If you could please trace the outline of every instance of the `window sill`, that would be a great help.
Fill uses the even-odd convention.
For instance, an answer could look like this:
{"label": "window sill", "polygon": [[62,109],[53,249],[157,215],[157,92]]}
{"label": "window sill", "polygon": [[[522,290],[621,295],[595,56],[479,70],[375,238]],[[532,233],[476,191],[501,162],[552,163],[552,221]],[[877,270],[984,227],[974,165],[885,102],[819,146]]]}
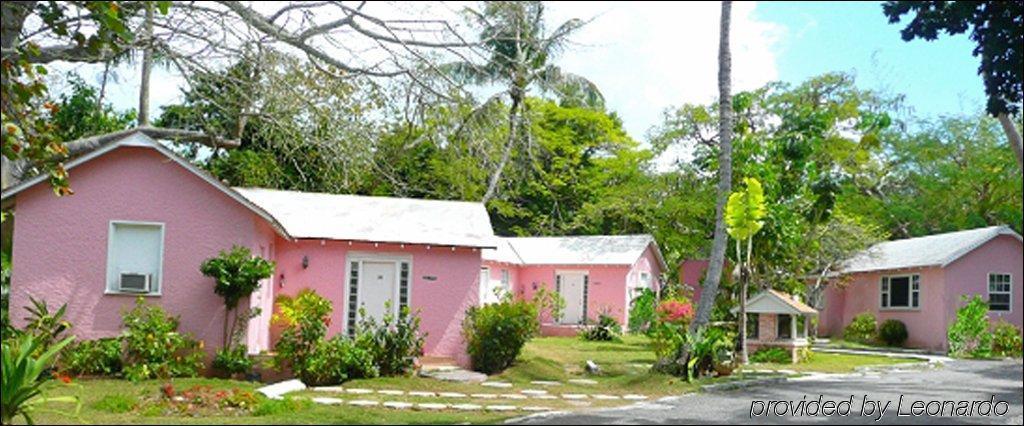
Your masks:
{"label": "window sill", "polygon": [[878,308],[882,312],[920,312],[922,308],[918,307],[916,308],[910,307],[890,307],[886,308]]}
{"label": "window sill", "polygon": [[153,298],[157,298],[162,296],[162,294],[158,292],[156,293],[136,293],[132,292],[114,291],[108,290],[104,292],[104,295],[109,296],[125,296],[138,297]]}

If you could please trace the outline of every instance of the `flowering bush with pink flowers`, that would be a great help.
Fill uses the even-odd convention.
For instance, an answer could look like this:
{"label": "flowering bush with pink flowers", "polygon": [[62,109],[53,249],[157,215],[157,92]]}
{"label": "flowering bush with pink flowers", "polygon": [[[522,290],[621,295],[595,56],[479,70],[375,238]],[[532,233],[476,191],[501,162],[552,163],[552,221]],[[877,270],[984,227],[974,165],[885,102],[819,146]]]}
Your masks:
{"label": "flowering bush with pink flowers", "polygon": [[688,324],[694,318],[694,310],[690,301],[686,299],[669,299],[661,302],[658,306],[657,311],[659,321],[666,322]]}

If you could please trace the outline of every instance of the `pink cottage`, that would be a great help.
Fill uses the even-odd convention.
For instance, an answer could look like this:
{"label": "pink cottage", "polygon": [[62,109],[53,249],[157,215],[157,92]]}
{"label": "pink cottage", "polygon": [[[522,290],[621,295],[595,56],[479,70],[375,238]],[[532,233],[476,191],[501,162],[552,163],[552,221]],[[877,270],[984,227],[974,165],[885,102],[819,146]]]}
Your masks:
{"label": "pink cottage", "polygon": [[[468,364],[460,327],[467,308],[481,303],[481,280],[482,251],[505,246],[495,237],[486,210],[480,203],[337,195],[227,187],[142,132],[134,131],[68,163],[75,195],[57,198],[41,176],[3,190],[2,209],[14,211],[11,305],[14,325],[23,325],[21,310],[33,296],[55,306],[67,303],[67,316],[78,338],[91,339],[116,335],[121,331],[121,312],[141,296],[181,317],[181,328],[206,342],[209,352],[222,340],[223,303],[212,291],[212,281],[197,270],[202,261],[237,244],[277,263],[277,271],[248,301],[263,312],[249,324],[247,343],[254,354],[272,349],[274,336],[270,324],[274,297],[310,287],[333,302],[330,332],[335,335],[352,326],[358,307],[377,317],[384,314],[386,301],[395,309],[404,305],[421,314],[423,331],[427,332],[426,356]],[[593,307],[608,305],[624,316],[628,283],[635,283],[642,267],[651,283],[660,271],[658,261],[638,254],[627,268],[617,261],[591,265],[594,283]],[[517,266],[509,269],[509,279],[551,282]]]}
{"label": "pink cottage", "polygon": [[852,260],[845,266],[842,274],[835,277],[826,290],[824,304],[820,314],[819,334],[839,337],[855,315],[866,312],[873,314],[880,323],[889,319],[901,320],[908,328],[908,346],[940,351],[946,349],[946,336],[949,325],[954,321],[956,311],[962,304],[961,297],[978,295],[989,302],[991,321],[1004,320],[1018,327],[1022,327],[1022,299],[1020,291],[1024,253],[1021,236],[1006,226],[991,227],[880,243]]}
{"label": "pink cottage", "polygon": [[595,321],[601,314],[611,315],[623,326],[627,325],[630,303],[643,288],[659,291],[661,276],[666,267],[658,246],[651,235],[628,235],[624,236],[585,236],[501,238],[497,250],[484,250],[480,299],[486,303],[496,301],[501,293],[511,291],[522,297],[532,297],[538,289],[544,288],[559,293],[566,303],[560,318],[545,318],[542,330],[544,335],[575,335],[584,324]]}

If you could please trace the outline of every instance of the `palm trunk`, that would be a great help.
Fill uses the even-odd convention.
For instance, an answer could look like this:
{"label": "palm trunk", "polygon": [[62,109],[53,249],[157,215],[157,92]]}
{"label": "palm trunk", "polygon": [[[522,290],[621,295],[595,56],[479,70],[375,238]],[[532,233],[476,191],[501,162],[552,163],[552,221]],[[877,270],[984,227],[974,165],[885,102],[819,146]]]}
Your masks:
{"label": "palm trunk", "polygon": [[1024,153],[1022,153],[1022,137],[1017,129],[1015,124],[1006,113],[1000,113],[997,117],[1006,135],[1009,142],[1015,153],[1018,164],[1020,167],[1024,168]]}
{"label": "palm trunk", "polygon": [[151,2],[147,2],[145,17],[146,41],[147,45],[144,47],[141,74],[139,97],[138,126],[149,126],[149,102],[150,82],[152,63],[153,11],[153,6]]}
{"label": "palm trunk", "polygon": [[709,322],[712,309],[719,290],[728,238],[724,221],[724,210],[731,192],[732,168],[731,160],[732,154],[732,130],[733,124],[731,86],[731,58],[729,40],[731,1],[723,1],[720,26],[719,73],[719,116],[720,123],[719,182],[717,188],[717,198],[714,237],[710,261],[696,316],[690,327],[691,331],[696,330]]}
{"label": "palm trunk", "polygon": [[521,99],[517,96],[513,95],[509,113],[509,136],[500,161],[496,169],[492,175],[486,192],[481,202],[485,204],[496,195],[503,171],[506,167],[509,161],[515,144],[517,139],[516,136],[519,106],[521,105]]}

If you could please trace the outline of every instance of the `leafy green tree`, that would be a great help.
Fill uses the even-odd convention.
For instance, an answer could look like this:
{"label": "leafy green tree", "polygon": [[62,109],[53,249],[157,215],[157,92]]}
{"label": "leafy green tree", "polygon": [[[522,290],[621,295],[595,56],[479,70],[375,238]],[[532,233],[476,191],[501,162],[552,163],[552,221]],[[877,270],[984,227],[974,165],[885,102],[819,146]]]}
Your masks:
{"label": "leafy green tree", "polygon": [[[743,190],[733,192],[729,198],[724,216],[728,232],[736,242],[737,263],[740,269],[739,330],[741,353],[741,362],[746,364],[748,360],[746,341],[747,322],[746,307],[748,284],[747,280],[749,265],[751,261],[753,248],[753,238],[764,226],[763,220],[767,211],[763,187],[757,179],[745,177],[744,182],[746,186]],[[745,262],[742,247],[743,241],[747,242],[746,255]]]}
{"label": "leafy green tree", "polygon": [[965,229],[1006,224],[1022,232],[1022,177],[1013,159],[1005,155],[1007,142],[1002,136],[997,121],[982,114],[972,116],[946,117],[920,122],[914,131],[889,134],[884,139],[882,161],[864,171],[856,180],[857,184],[847,187],[839,198],[840,209],[852,215],[867,218],[895,238],[906,238]]}
{"label": "leafy green tree", "polygon": [[[5,187],[13,183],[15,162],[25,161],[29,167],[50,176],[50,182],[58,195],[69,194],[67,174],[62,165],[68,151],[48,118],[55,108],[54,104],[46,101],[48,87],[43,79],[48,73],[47,64],[54,61],[85,62],[102,62],[113,54],[127,48],[133,40],[133,33],[126,24],[129,19],[140,10],[138,3],[117,1],[64,2],[8,1],[1,5],[2,23],[0,82],[0,110],[3,129],[0,133],[0,154],[2,165],[1,186]],[[42,46],[32,37],[25,38],[25,24],[33,19],[38,20],[39,28],[34,29],[32,34],[51,38],[53,44]],[[171,2],[158,2],[164,12]]]}
{"label": "leafy green tree", "polygon": [[920,38],[930,41],[937,39],[941,31],[953,36],[970,31],[970,38],[977,44],[972,54],[980,59],[979,73],[983,79],[988,100],[986,106],[987,112],[998,119],[1017,157],[1018,166],[1024,167],[1024,160],[1020,131],[1011,116],[1020,116],[1022,100],[1022,82],[1024,71],[1024,55],[1021,48],[1024,43],[1024,1],[988,2],[936,1],[888,1],[883,4],[883,11],[891,23],[899,23],[904,15],[913,15],[912,19],[900,33],[905,42]]}
{"label": "leafy green tree", "polygon": [[543,3],[539,1],[487,1],[480,10],[467,8],[466,13],[480,29],[479,40],[489,55],[487,62],[481,65],[467,62],[452,63],[444,67],[456,78],[479,85],[500,84],[506,89],[487,102],[496,101],[500,96],[507,95],[510,102],[508,109],[508,137],[501,158],[492,173],[483,200],[486,204],[496,195],[505,169],[516,150],[529,150],[529,123],[525,122],[528,110],[526,99],[531,88],[539,88],[542,92],[565,93],[574,103],[583,98],[588,105],[603,106],[603,98],[595,85],[584,78],[564,71],[550,62],[567,44],[570,36],[584,26],[584,21],[572,19],[559,25],[549,33],[545,24]]}
{"label": "leafy green tree", "polygon": [[50,119],[55,128],[57,138],[63,141],[70,141],[89,136],[119,131],[128,129],[135,122],[135,111],[117,111],[108,103],[101,103],[97,89],[87,84],[75,74],[68,74],[69,93],[62,94],[57,102]]}

